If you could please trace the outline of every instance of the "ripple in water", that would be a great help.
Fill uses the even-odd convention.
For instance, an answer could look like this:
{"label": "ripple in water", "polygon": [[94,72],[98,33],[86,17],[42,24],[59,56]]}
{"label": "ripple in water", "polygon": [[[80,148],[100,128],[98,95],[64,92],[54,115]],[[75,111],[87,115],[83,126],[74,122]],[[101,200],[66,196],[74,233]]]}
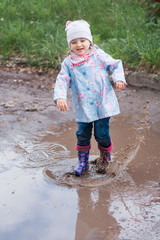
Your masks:
{"label": "ripple in water", "polygon": [[24,157],[25,157],[25,163],[23,163],[24,167],[36,168],[50,166],[56,163],[65,159],[70,155],[70,151],[68,151],[66,147],[62,145],[57,143],[52,143],[48,142],[44,143],[32,143],[22,147],[23,146],[17,146],[17,150],[18,149],[22,152]]}

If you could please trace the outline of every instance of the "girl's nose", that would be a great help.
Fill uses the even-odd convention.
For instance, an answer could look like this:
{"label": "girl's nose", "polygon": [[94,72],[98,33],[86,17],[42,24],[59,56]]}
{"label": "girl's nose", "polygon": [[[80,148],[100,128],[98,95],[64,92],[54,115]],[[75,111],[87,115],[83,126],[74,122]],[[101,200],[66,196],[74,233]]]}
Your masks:
{"label": "girl's nose", "polygon": [[81,45],[81,41],[77,41],[77,46],[80,46]]}

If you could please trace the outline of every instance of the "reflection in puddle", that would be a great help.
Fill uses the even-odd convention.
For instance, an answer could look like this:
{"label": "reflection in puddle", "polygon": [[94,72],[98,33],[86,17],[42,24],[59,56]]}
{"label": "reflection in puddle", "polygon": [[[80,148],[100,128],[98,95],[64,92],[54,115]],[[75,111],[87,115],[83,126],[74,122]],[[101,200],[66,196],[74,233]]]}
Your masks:
{"label": "reflection in puddle", "polygon": [[155,182],[151,182],[143,185],[139,187],[136,186],[136,182],[131,178],[131,176],[126,173],[123,177],[123,184],[120,180],[120,184],[117,184],[117,186],[114,186],[114,191],[112,192],[110,205],[109,210],[110,214],[115,218],[117,222],[122,228],[119,237],[121,239],[133,239],[140,240],[144,239],[151,240],[149,239],[159,240],[160,226],[160,188],[159,184]]}
{"label": "reflection in puddle", "polygon": [[10,171],[0,174],[1,190],[3,194],[1,194],[0,203],[1,220],[0,225],[0,240],[4,239],[10,240],[14,239],[18,240],[39,239],[43,240],[44,239],[48,240],[57,239],[74,239],[74,231],[77,212],[77,194],[75,190],[63,189],[57,186],[49,185],[42,176],[41,169],[29,169],[15,168]]}
{"label": "reflection in puddle", "polygon": [[77,189],[78,201],[78,207],[79,211],[77,215],[76,230],[75,236],[75,240],[88,239],[90,240],[95,239],[100,239],[104,240],[111,239],[111,240],[115,239],[119,239],[118,236],[120,232],[120,227],[118,226],[117,225],[115,220],[111,215],[108,210],[109,206],[109,201],[112,191],[110,186],[96,189],[86,188],[79,188]]}

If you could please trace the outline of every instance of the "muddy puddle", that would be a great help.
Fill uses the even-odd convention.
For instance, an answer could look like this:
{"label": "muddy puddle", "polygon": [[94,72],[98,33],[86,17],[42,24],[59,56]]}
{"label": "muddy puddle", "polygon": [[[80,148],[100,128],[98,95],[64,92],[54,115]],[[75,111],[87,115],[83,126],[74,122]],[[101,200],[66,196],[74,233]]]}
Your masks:
{"label": "muddy puddle", "polygon": [[[129,119],[119,117],[111,123],[111,135],[114,142],[114,148],[112,154],[113,161],[107,169],[107,174],[98,174],[95,170],[91,163],[88,171],[81,177],[65,174],[72,171],[77,161],[77,153],[74,148],[76,140],[75,136],[76,126],[74,122],[63,126],[57,129],[53,128],[44,133],[40,133],[31,140],[26,141],[22,141],[8,149],[5,155],[1,155],[1,190],[3,193],[1,196],[1,216],[0,233],[1,239],[47,239],[69,239],[128,239],[155,239],[159,240],[160,224],[160,156],[157,148],[160,144],[159,134],[155,132],[149,127],[139,126],[131,124]],[[90,161],[94,160],[99,154],[96,141],[92,137],[92,147],[90,153]],[[154,138],[154,142],[150,146],[150,141]],[[8,168],[5,163],[7,157]]]}
{"label": "muddy puddle", "polygon": [[[43,105],[37,107],[38,111],[27,111],[22,109],[22,104],[12,110],[12,106],[4,108],[4,95],[2,110],[0,117],[1,134],[0,155],[0,187],[1,191],[0,202],[0,240],[7,240],[45,240],[143,240],[160,240],[160,234],[160,128],[159,113],[160,99],[160,94],[144,90],[127,89],[119,95],[119,100],[123,110],[120,115],[111,119],[111,135],[114,146],[112,153],[113,162],[107,167],[106,174],[98,174],[92,161],[99,156],[97,144],[92,136],[92,147],[90,151],[90,168],[82,177],[77,177],[71,174],[77,162],[77,152],[75,148],[76,138],[75,133],[77,128],[70,109],[63,122],[64,113],[60,114],[52,105],[46,107],[51,97],[47,92],[43,91]],[[25,96],[25,110],[34,99],[41,102],[42,92],[27,93],[26,88],[21,86],[21,94]],[[16,96],[18,90],[16,86],[8,92],[9,102],[12,95]],[[5,86],[5,95],[8,90]],[[124,99],[128,103],[124,105]]]}
{"label": "muddy puddle", "polygon": [[[43,174],[50,180],[54,183],[75,187],[96,187],[105,185],[109,183],[114,180],[118,173],[125,169],[128,163],[132,161],[138,151],[140,144],[144,138],[143,133],[135,127],[130,126],[126,126],[126,122],[125,119],[120,119],[120,121],[117,125],[117,122],[112,124],[112,128],[111,133],[113,140],[120,136],[120,143],[116,152],[116,146],[114,151],[112,157],[113,162],[109,164],[106,169],[106,174],[98,174],[97,172],[98,170],[93,161],[99,157],[99,153],[96,142],[92,136],[91,148],[89,160],[89,168],[82,177],[77,178],[74,174],[73,170],[77,162],[77,157],[75,158],[77,153],[74,148],[76,141],[75,134],[77,127],[75,123],[73,123],[64,129],[60,135],[53,134],[55,135],[50,134],[42,139],[42,145],[47,142],[50,144],[57,141],[59,148],[61,145],[61,149],[59,149],[59,155],[58,159],[51,151],[52,161],[51,166],[44,168]],[[64,151],[64,146],[65,146],[67,151]],[[67,138],[67,143],[65,142]]]}

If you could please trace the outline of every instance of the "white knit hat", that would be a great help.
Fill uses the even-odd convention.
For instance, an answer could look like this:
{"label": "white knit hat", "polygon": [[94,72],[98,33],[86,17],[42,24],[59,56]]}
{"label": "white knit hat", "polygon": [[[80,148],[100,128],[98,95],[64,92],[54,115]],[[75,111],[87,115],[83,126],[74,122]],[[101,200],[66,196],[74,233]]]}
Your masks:
{"label": "white knit hat", "polygon": [[84,38],[88,39],[92,44],[92,37],[90,29],[90,25],[84,20],[78,20],[74,21],[67,21],[65,30],[67,34],[67,38],[68,46],[72,40],[79,38]]}

